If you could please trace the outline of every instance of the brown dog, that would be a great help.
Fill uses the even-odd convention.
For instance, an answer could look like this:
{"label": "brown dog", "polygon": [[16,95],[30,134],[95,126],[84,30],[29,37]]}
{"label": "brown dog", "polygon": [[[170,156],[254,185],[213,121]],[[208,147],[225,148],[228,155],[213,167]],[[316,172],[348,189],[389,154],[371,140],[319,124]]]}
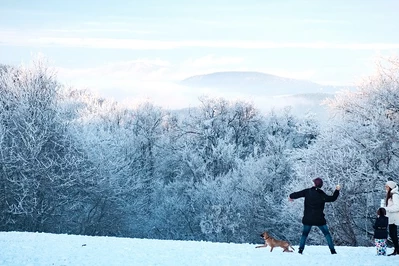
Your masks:
{"label": "brown dog", "polygon": [[[261,246],[256,246],[256,248],[261,248],[269,246],[271,247],[270,252],[272,252],[274,247],[279,247],[283,248],[283,252],[293,252],[294,248],[286,241],[277,240],[272,237],[271,237],[266,231],[261,234],[261,237],[265,240],[265,244]],[[292,248],[292,250],[288,249],[291,248]]]}

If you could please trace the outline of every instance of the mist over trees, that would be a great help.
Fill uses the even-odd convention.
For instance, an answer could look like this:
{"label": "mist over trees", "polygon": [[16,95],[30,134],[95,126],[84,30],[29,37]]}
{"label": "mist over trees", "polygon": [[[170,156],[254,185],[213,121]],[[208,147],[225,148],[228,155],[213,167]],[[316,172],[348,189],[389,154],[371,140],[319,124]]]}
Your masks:
{"label": "mist over trees", "polygon": [[[303,200],[287,203],[289,193],[309,187],[313,178],[320,177],[325,181],[324,190],[329,194],[338,182],[343,188],[337,201],[327,205],[326,212],[328,224],[337,245],[370,245],[372,226],[380,201],[384,196],[383,186],[387,179],[398,181],[399,155],[399,59],[394,58],[382,62],[376,75],[369,78],[354,92],[341,93],[328,102],[332,116],[328,124],[320,124],[312,115],[298,117],[289,109],[262,114],[252,103],[239,101],[231,102],[221,98],[199,98],[199,108],[175,111],[163,109],[150,103],[132,107],[95,96],[91,92],[66,87],[58,82],[55,74],[44,64],[39,61],[28,67],[0,66],[0,230],[9,230],[166,239],[199,240],[244,243],[260,242],[259,233],[268,229],[274,236],[297,243],[300,236]],[[312,244],[324,244],[324,238],[315,234],[308,237]]]}

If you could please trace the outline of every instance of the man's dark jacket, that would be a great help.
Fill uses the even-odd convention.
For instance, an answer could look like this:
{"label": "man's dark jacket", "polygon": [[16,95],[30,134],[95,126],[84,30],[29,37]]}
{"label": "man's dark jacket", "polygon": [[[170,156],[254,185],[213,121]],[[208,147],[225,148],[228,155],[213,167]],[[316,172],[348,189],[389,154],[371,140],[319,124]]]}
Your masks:
{"label": "man's dark jacket", "polygon": [[292,193],[289,197],[292,199],[297,199],[303,197],[305,198],[304,203],[304,215],[302,221],[303,225],[313,225],[318,226],[327,224],[324,215],[324,208],[326,202],[332,202],[336,200],[339,195],[339,191],[335,190],[332,196],[326,195],[324,191],[317,187],[312,187],[304,190]]}

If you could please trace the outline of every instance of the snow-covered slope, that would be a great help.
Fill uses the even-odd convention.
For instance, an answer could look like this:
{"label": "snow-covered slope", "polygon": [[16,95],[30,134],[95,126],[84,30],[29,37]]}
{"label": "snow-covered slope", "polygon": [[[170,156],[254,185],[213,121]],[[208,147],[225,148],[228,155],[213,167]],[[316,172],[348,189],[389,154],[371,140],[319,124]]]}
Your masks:
{"label": "snow-covered slope", "polygon": [[[182,241],[176,241],[103,237],[97,237],[16,232],[0,232],[0,266],[22,266],[26,265],[33,266],[106,266],[121,265],[125,266],[134,265],[140,266],[151,265],[171,265],[175,266],[186,265],[196,265],[200,266],[211,265],[221,266],[228,265],[246,265],[250,266],[263,265],[271,265],[276,266],[280,265],[313,266],[317,265],[328,266],[333,265],[346,266],[363,265],[361,266],[392,265],[397,263],[399,257],[377,257],[374,247],[336,247],[338,255],[331,255],[327,246],[307,246],[303,255],[296,253],[283,253],[280,248],[275,248],[272,253],[268,247],[256,249],[254,244],[236,244]],[[295,250],[298,246],[294,245]]]}

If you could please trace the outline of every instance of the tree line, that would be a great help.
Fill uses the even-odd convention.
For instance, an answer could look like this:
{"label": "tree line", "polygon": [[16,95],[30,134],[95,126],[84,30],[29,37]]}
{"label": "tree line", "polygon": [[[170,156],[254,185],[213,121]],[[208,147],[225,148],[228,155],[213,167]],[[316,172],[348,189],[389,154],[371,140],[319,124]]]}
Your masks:
{"label": "tree line", "polygon": [[[243,243],[260,242],[259,233],[267,229],[277,237],[297,243],[300,236],[303,202],[287,203],[288,193],[311,186],[312,178],[321,177],[325,182],[324,188],[328,194],[338,182],[343,188],[340,198],[325,209],[331,232],[338,245],[370,245],[372,225],[380,199],[384,197],[383,185],[387,179],[398,180],[399,133],[399,59],[391,58],[382,62],[378,72],[363,82],[356,91],[341,93],[327,103],[331,116],[327,123],[320,124],[312,115],[297,116],[288,108],[263,114],[251,103],[240,101],[231,102],[221,98],[200,97],[198,107],[180,110],[166,110],[147,102],[133,107],[95,96],[91,92],[67,87],[57,81],[57,77],[46,65],[39,61],[28,67],[0,66],[0,231],[25,231],[165,239],[198,240]],[[309,236],[309,243],[323,244],[323,238]]]}

